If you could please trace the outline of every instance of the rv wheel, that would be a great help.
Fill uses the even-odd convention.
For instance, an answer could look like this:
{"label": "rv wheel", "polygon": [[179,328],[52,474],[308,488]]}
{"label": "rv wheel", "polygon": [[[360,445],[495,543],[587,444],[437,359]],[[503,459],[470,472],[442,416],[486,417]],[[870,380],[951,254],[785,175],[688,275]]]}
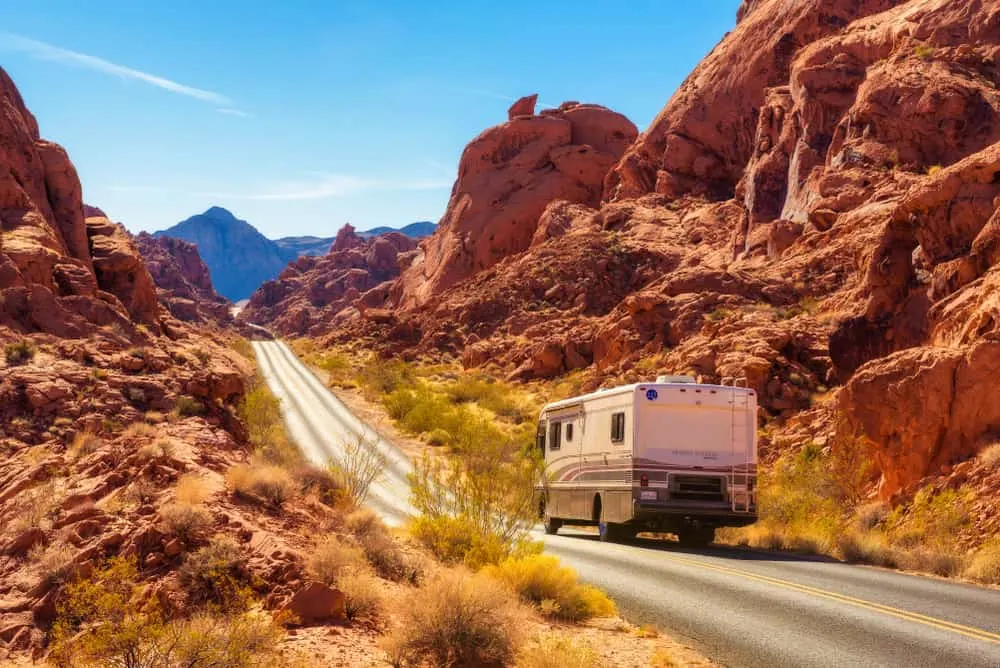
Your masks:
{"label": "rv wheel", "polygon": [[709,545],[714,541],[715,531],[713,527],[685,527],[677,530],[678,541],[682,547],[699,548],[705,547]]}
{"label": "rv wheel", "polygon": [[562,520],[548,516],[545,516],[543,524],[545,534],[552,535],[556,534],[559,529],[562,525]]}
{"label": "rv wheel", "polygon": [[600,542],[617,542],[629,540],[631,538],[636,534],[626,525],[614,523],[605,523],[603,522],[598,525]]}

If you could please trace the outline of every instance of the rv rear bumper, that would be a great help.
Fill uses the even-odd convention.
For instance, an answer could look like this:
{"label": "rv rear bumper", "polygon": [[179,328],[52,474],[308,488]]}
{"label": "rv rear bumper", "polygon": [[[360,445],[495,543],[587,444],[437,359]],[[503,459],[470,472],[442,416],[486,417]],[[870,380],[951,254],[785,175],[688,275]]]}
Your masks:
{"label": "rv rear bumper", "polygon": [[638,524],[669,526],[678,524],[717,527],[731,526],[735,527],[744,526],[754,523],[757,519],[756,509],[752,507],[749,511],[733,510],[728,504],[722,507],[718,506],[687,504],[638,502],[634,503],[633,521]]}

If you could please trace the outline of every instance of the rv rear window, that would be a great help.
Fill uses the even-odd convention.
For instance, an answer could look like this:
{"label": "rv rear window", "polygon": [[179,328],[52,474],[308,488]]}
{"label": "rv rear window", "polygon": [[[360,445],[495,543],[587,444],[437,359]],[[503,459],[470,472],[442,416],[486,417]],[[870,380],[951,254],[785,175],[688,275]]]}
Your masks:
{"label": "rv rear window", "polygon": [[550,426],[550,435],[549,450],[558,450],[561,446],[561,439],[562,423],[558,422],[552,422]]}
{"label": "rv rear window", "polygon": [[573,436],[574,426],[572,422],[566,423],[566,432],[565,437],[568,443],[573,440]]}
{"label": "rv rear window", "polygon": [[622,412],[612,414],[611,429],[611,438],[612,442],[620,442],[625,440],[625,413]]}

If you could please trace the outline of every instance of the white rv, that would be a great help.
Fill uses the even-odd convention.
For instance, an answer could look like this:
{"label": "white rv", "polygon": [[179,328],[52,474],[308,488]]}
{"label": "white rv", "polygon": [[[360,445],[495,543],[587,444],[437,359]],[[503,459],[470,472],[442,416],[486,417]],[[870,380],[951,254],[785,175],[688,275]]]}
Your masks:
{"label": "white rv", "polygon": [[712,543],[716,527],[748,525],[756,520],[755,492],[757,455],[756,420],[757,398],[754,391],[735,381],[724,380],[722,385],[699,384],[688,376],[662,376],[655,381],[607,389],[546,405],[541,412],[536,445],[544,452],[546,474],[540,488],[540,511],[547,533],[555,533],[562,525],[597,525],[602,540],[622,540],[644,530],[675,533],[683,545],[698,546]]}

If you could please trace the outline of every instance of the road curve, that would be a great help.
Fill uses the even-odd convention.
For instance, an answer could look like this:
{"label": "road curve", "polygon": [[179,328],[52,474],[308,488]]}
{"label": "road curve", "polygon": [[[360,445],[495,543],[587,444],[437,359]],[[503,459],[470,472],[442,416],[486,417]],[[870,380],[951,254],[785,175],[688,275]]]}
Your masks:
{"label": "road curve", "polygon": [[[659,626],[724,665],[764,667],[799,666],[935,666],[948,667],[985,666],[1000,668],[1000,591],[819,559],[807,559],[765,552],[717,547],[696,551],[680,549],[673,542],[637,540],[624,546],[599,543],[593,535],[566,529],[556,536],[538,536],[550,552],[611,595],[629,620]],[[319,463],[337,455],[344,440],[360,433],[373,440],[389,459],[386,473],[374,488],[368,503],[390,522],[399,524],[411,513],[405,476],[412,468],[404,455],[349,412],[282,342],[254,342],[264,379],[280,398],[291,435],[310,459]]]}

